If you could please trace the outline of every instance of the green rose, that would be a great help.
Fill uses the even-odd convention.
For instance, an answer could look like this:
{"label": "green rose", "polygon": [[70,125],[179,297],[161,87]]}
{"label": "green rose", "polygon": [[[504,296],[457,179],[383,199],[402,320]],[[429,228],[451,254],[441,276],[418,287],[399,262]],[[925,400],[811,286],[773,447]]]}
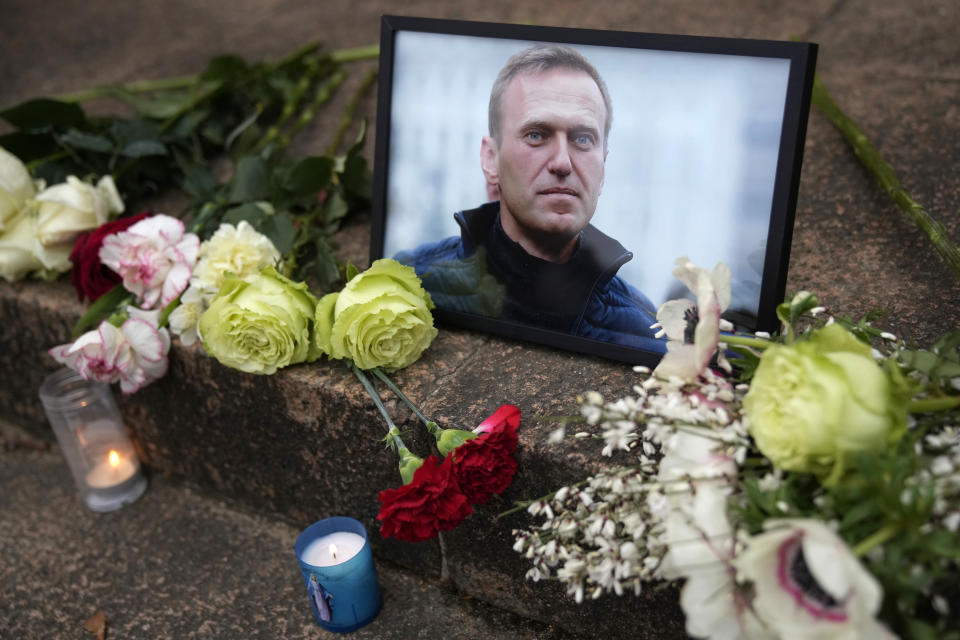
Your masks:
{"label": "green rose", "polygon": [[321,299],[316,312],[316,338],[319,349],[334,359],[350,358],[361,369],[380,367],[392,371],[411,365],[430,344],[437,333],[430,310],[434,306],[429,295],[423,288],[413,268],[401,264],[391,259],[382,259],[374,262],[368,270],[352,278],[340,292],[329,294]]}
{"label": "green rose", "polygon": [[274,267],[267,267],[245,281],[229,275],[208,308],[199,318],[199,332],[205,349],[224,365],[250,373],[261,374],[274,374],[277,369],[296,363],[316,360],[320,354],[314,345],[312,333],[317,299],[309,292],[305,283],[296,283],[278,273]]}
{"label": "green rose", "polygon": [[845,457],[851,452],[879,450],[897,443],[906,428],[906,396],[886,371],[872,358],[870,348],[835,323],[813,333],[810,340],[788,346],[774,345],[765,350],[743,405],[750,422],[749,430],[761,452],[781,469],[816,473],[826,485],[835,483],[843,474]]}

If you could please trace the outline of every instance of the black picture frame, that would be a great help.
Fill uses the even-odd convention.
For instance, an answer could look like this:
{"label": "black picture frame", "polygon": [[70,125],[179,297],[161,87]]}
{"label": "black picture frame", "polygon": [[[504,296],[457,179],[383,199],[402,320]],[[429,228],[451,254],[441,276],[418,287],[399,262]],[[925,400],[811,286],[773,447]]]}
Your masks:
{"label": "black picture frame", "polygon": [[[741,113],[737,137],[747,140],[736,153],[749,175],[724,204],[728,216],[739,216],[740,203],[751,202],[749,224],[715,222],[708,212],[692,221],[721,225],[720,230],[730,237],[726,251],[735,259],[752,260],[744,284],[744,308],[732,308],[723,316],[745,329],[773,331],[778,325],[775,309],[784,297],[791,240],[817,50],[815,43],[608,31],[393,16],[382,16],[375,148],[370,255],[372,261],[412,247],[387,238],[392,229],[407,229],[426,208],[419,203],[391,211],[391,180],[418,197],[430,189],[417,173],[425,162],[436,161],[445,183],[457,183],[455,177],[446,178],[450,147],[474,163],[480,178],[479,146],[486,129],[476,131],[474,148],[463,148],[464,134],[458,137],[436,124],[438,119],[457,119],[463,104],[456,94],[457,88],[489,96],[491,68],[495,76],[507,55],[494,56],[484,74],[476,71],[478,61],[488,64],[487,48],[517,50],[534,43],[557,43],[571,46],[587,56],[609,58],[623,82],[631,82],[633,64],[652,82],[688,84],[687,93],[659,106],[660,112],[695,110],[718,101],[736,106],[716,108]],[[435,314],[439,322],[616,360],[653,366],[662,355],[657,349],[635,348],[550,330],[536,326],[437,307]],[[718,231],[703,231],[705,238],[695,238],[698,225],[674,221],[657,213],[654,222],[683,228],[672,233],[653,233],[643,241],[668,244],[692,238],[706,247]],[[624,118],[635,129],[648,125],[638,114],[632,122],[633,105],[647,104],[646,99],[618,103],[615,84],[608,79],[613,105],[613,141]],[[719,132],[692,137],[691,144],[722,148],[726,139],[723,117],[708,111],[710,122],[695,121],[701,132]],[[403,136],[445,151],[447,158],[422,157],[417,162],[396,158]],[[686,193],[674,186],[644,205],[648,208]],[[451,217],[454,211],[478,207],[482,199],[430,214]],[[670,287],[669,299],[686,290],[657,276],[658,290]],[[661,137],[676,139],[691,121],[682,121]],[[699,198],[708,199],[726,184],[721,176]],[[670,273],[674,259],[688,252],[676,251],[664,266],[658,258],[655,268]],[[617,204],[632,217],[622,225],[634,224],[632,199]],[[446,56],[429,51],[438,37],[443,51],[455,48]],[[451,232],[441,229],[436,236],[418,235],[418,241],[437,240]],[[682,205],[688,216],[698,216],[695,200]],[[768,78],[769,92],[754,88],[758,77]],[[761,153],[749,145],[752,135],[762,136]],[[736,235],[748,233],[754,234],[740,246]],[[706,268],[713,267],[691,254],[691,260]],[[422,141],[431,135],[444,136],[444,141]],[[658,307],[667,296],[650,297]],[[439,77],[441,89],[427,89]],[[605,195],[612,176],[608,170],[604,190]],[[716,82],[719,91],[701,87]],[[685,168],[688,163],[681,158],[674,165]],[[471,64],[469,73],[453,73]],[[667,84],[656,95],[671,92]],[[485,97],[481,108],[485,117],[487,106]],[[780,128],[775,140],[772,133],[777,124]],[[731,264],[736,287],[738,274]],[[470,172],[468,164],[456,171]],[[713,152],[696,152],[706,158]],[[415,122],[401,129],[402,122]]]}

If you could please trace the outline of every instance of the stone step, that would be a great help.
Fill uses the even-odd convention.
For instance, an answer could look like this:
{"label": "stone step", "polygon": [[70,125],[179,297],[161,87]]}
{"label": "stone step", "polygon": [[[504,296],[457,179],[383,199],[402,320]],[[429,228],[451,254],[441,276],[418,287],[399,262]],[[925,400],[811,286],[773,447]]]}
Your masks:
{"label": "stone step", "polygon": [[[0,539],[4,540],[0,573],[0,633],[4,638],[93,638],[83,631],[83,622],[99,610],[105,615],[109,638],[202,638],[206,640],[336,638],[315,624],[292,549],[299,530],[288,524],[228,503],[214,495],[156,474],[142,499],[116,512],[98,515],[82,507],[62,458],[54,447],[50,452],[20,451],[0,453]],[[563,639],[574,637],[554,627],[512,614],[468,596],[457,595],[434,580],[378,559],[377,572],[384,603],[375,621],[350,635],[359,640],[408,640],[416,638],[459,638],[472,640]]]}
{"label": "stone step", "polygon": [[[198,347],[173,346],[168,375],[133,395],[118,397],[119,405],[145,464],[158,479],[184,482],[297,530],[327,516],[346,515],[362,521],[369,531],[376,560],[444,584],[457,593],[575,634],[602,634],[611,638],[682,637],[683,618],[673,589],[648,591],[639,596],[609,597],[577,606],[556,582],[526,583],[527,562],[512,550],[512,529],[534,524],[524,511],[496,519],[517,500],[534,498],[582,479],[597,462],[600,447],[586,442],[582,450],[545,444],[556,424],[536,421],[538,416],[576,413],[575,395],[591,388],[612,396],[626,393],[635,380],[628,366],[465,331],[445,328],[421,360],[392,378],[440,426],[472,428],[502,404],[513,403],[523,410],[518,453],[519,468],[511,488],[474,512],[461,526],[434,540],[413,544],[379,536],[377,492],[400,484],[395,455],[381,445],[386,426],[358,382],[342,363],[321,362],[291,367],[272,376],[252,376],[222,366]],[[45,438],[51,436],[36,393],[41,381],[56,365],[44,350],[68,340],[70,327],[83,310],[66,283],[0,283],[0,323],[7,328],[0,339],[0,367],[17,375],[6,375],[0,388],[0,410],[8,419]],[[410,412],[390,400],[386,403],[415,453],[429,455],[429,437]]]}

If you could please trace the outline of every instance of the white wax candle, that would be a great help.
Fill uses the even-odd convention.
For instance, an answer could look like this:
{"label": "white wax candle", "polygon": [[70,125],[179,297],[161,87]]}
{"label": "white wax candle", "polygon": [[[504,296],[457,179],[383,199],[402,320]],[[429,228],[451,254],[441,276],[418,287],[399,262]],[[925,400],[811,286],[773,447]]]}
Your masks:
{"label": "white wax candle", "polygon": [[333,566],[347,561],[357,554],[362,548],[364,544],[364,537],[353,532],[339,531],[318,538],[309,544],[304,551],[301,558],[304,563],[320,567]]}
{"label": "white wax candle", "polygon": [[87,474],[86,481],[91,488],[100,489],[111,487],[123,483],[137,472],[137,467],[129,457],[122,456],[112,449],[107,458],[96,464]]}

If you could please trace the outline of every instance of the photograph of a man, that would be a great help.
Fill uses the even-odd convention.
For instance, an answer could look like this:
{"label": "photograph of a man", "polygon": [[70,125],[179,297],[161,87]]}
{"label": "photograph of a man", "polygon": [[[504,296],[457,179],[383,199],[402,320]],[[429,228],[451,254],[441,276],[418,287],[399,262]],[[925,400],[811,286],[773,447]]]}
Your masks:
{"label": "photograph of a man", "polygon": [[481,140],[481,167],[492,202],[454,214],[461,234],[395,254],[396,259],[415,268],[438,307],[486,315],[578,336],[649,350],[664,350],[650,326],[656,321],[656,308],[647,297],[616,274],[634,256],[619,242],[591,224],[604,183],[606,158],[613,113],[607,86],[593,65],[574,49],[561,45],[535,45],[511,56],[496,78],[489,97],[488,132]]}

